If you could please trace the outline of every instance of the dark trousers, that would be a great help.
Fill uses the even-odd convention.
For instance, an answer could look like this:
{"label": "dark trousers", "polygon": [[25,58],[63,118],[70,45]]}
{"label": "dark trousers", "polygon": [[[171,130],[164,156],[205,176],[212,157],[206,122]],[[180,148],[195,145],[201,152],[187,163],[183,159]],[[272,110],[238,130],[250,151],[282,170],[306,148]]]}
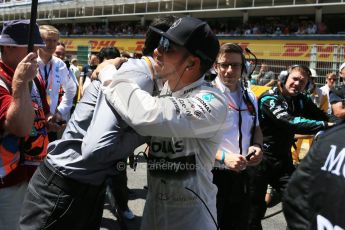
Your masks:
{"label": "dark trousers", "polygon": [[291,175],[295,169],[292,163],[292,159],[288,157],[278,159],[270,157],[264,155],[262,162],[256,167],[255,175],[253,174],[251,186],[251,203],[249,215],[249,220],[250,230],[262,230],[261,220],[264,216],[267,208],[265,200],[265,197],[267,190],[268,183],[281,194],[286,188]]}
{"label": "dark trousers", "polygon": [[[111,182],[110,187],[111,185],[111,190],[117,203],[120,210],[120,211],[124,211],[128,209],[128,202],[129,198],[127,184],[127,180],[126,167],[120,171],[117,171],[120,173],[116,175],[111,177]],[[125,161],[124,159],[123,164],[126,165],[126,160]]]}
{"label": "dark trousers", "polygon": [[21,213],[19,229],[25,230],[44,229],[56,229],[95,230],[100,228],[102,218],[105,190],[104,185],[94,186],[80,183],[57,174],[53,172],[51,167],[46,163],[42,163],[36,171],[31,180],[28,187],[27,193],[25,197]]}
{"label": "dark trousers", "polygon": [[218,224],[221,230],[248,230],[248,215],[250,203],[249,186],[249,179],[247,170],[239,173],[228,170],[219,170],[215,169],[213,172],[213,180],[214,184],[218,187],[217,200],[217,214]]}

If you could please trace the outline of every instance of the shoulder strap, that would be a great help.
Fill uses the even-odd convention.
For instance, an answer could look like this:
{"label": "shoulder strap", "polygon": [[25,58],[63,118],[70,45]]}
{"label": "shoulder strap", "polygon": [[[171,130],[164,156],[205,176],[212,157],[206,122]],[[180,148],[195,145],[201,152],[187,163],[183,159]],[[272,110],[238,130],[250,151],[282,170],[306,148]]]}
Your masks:
{"label": "shoulder strap", "polygon": [[44,112],[47,114],[50,112],[50,107],[47,101],[46,95],[46,91],[44,90],[45,86],[42,77],[39,75],[34,78],[34,82],[38,91],[40,95],[41,100]]}
{"label": "shoulder strap", "polygon": [[247,89],[244,89],[244,91],[243,98],[246,105],[250,114],[254,117],[253,126],[251,130],[251,142],[250,140],[251,145],[253,144],[254,140],[254,136],[257,123],[257,113],[255,109],[254,103],[253,102],[250,98]]}
{"label": "shoulder strap", "polygon": [[154,86],[153,91],[154,96],[156,93],[159,94],[156,92],[159,92],[159,88],[156,81],[155,80],[155,73],[152,62],[151,61],[147,56],[145,56],[141,57],[145,60],[148,65],[150,70],[153,77]]}
{"label": "shoulder strap", "polygon": [[141,57],[145,60],[148,65],[151,72],[154,77],[154,71],[153,66],[151,60],[146,56]]}

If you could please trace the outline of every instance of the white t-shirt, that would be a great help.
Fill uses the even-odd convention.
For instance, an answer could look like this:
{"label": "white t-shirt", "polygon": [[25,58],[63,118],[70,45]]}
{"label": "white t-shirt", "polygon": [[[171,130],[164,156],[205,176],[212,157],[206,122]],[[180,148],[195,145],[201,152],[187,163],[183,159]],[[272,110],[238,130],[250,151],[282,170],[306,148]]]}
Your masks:
{"label": "white t-shirt", "polygon": [[327,84],[325,85],[321,87],[320,88],[321,92],[322,90],[322,94],[327,96],[328,100],[328,108],[327,112],[328,114],[332,114],[332,110],[329,98],[329,94],[330,90],[329,86]]}

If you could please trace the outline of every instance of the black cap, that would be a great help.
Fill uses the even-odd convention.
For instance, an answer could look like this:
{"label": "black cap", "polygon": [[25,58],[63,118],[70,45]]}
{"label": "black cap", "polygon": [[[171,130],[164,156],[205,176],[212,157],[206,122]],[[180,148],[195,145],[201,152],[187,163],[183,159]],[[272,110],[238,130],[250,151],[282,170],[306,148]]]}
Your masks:
{"label": "black cap", "polygon": [[[28,38],[30,21],[28,20],[12,20],[14,21],[10,21],[4,22],[3,31],[2,29],[0,40],[0,46],[10,46],[23,47],[28,46]],[[46,46],[42,39],[40,35],[39,29],[37,24],[35,24],[34,27],[34,46],[42,47]]]}
{"label": "black cap", "polygon": [[194,55],[199,57],[200,59],[209,63],[213,63],[215,60],[219,51],[219,43],[218,39],[211,29],[207,23],[196,18],[190,17],[184,17],[179,19],[165,32],[158,29],[154,27],[149,27],[154,31],[160,34],[176,44],[185,47],[188,51]]}

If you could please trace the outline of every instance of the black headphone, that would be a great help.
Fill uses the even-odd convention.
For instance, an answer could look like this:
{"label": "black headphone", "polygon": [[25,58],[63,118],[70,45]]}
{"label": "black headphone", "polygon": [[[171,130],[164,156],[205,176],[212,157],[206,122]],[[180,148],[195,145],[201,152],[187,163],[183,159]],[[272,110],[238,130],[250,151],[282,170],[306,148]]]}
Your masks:
{"label": "black headphone", "polygon": [[231,52],[235,53],[239,53],[241,54],[242,64],[241,71],[241,75],[242,77],[243,73],[246,73],[247,75],[247,70],[246,65],[247,61],[244,54],[242,47],[236,43],[231,43],[227,44],[229,45],[229,50],[230,48]]}
{"label": "black headphone", "polygon": [[306,87],[305,85],[305,89],[308,89],[310,84],[311,84],[310,82],[311,76],[312,74],[310,70],[306,65],[296,64],[294,65],[293,65],[289,67],[286,75],[281,76],[280,80],[283,85],[285,85],[289,76],[291,73],[293,69],[300,68],[308,75],[308,81]]}

